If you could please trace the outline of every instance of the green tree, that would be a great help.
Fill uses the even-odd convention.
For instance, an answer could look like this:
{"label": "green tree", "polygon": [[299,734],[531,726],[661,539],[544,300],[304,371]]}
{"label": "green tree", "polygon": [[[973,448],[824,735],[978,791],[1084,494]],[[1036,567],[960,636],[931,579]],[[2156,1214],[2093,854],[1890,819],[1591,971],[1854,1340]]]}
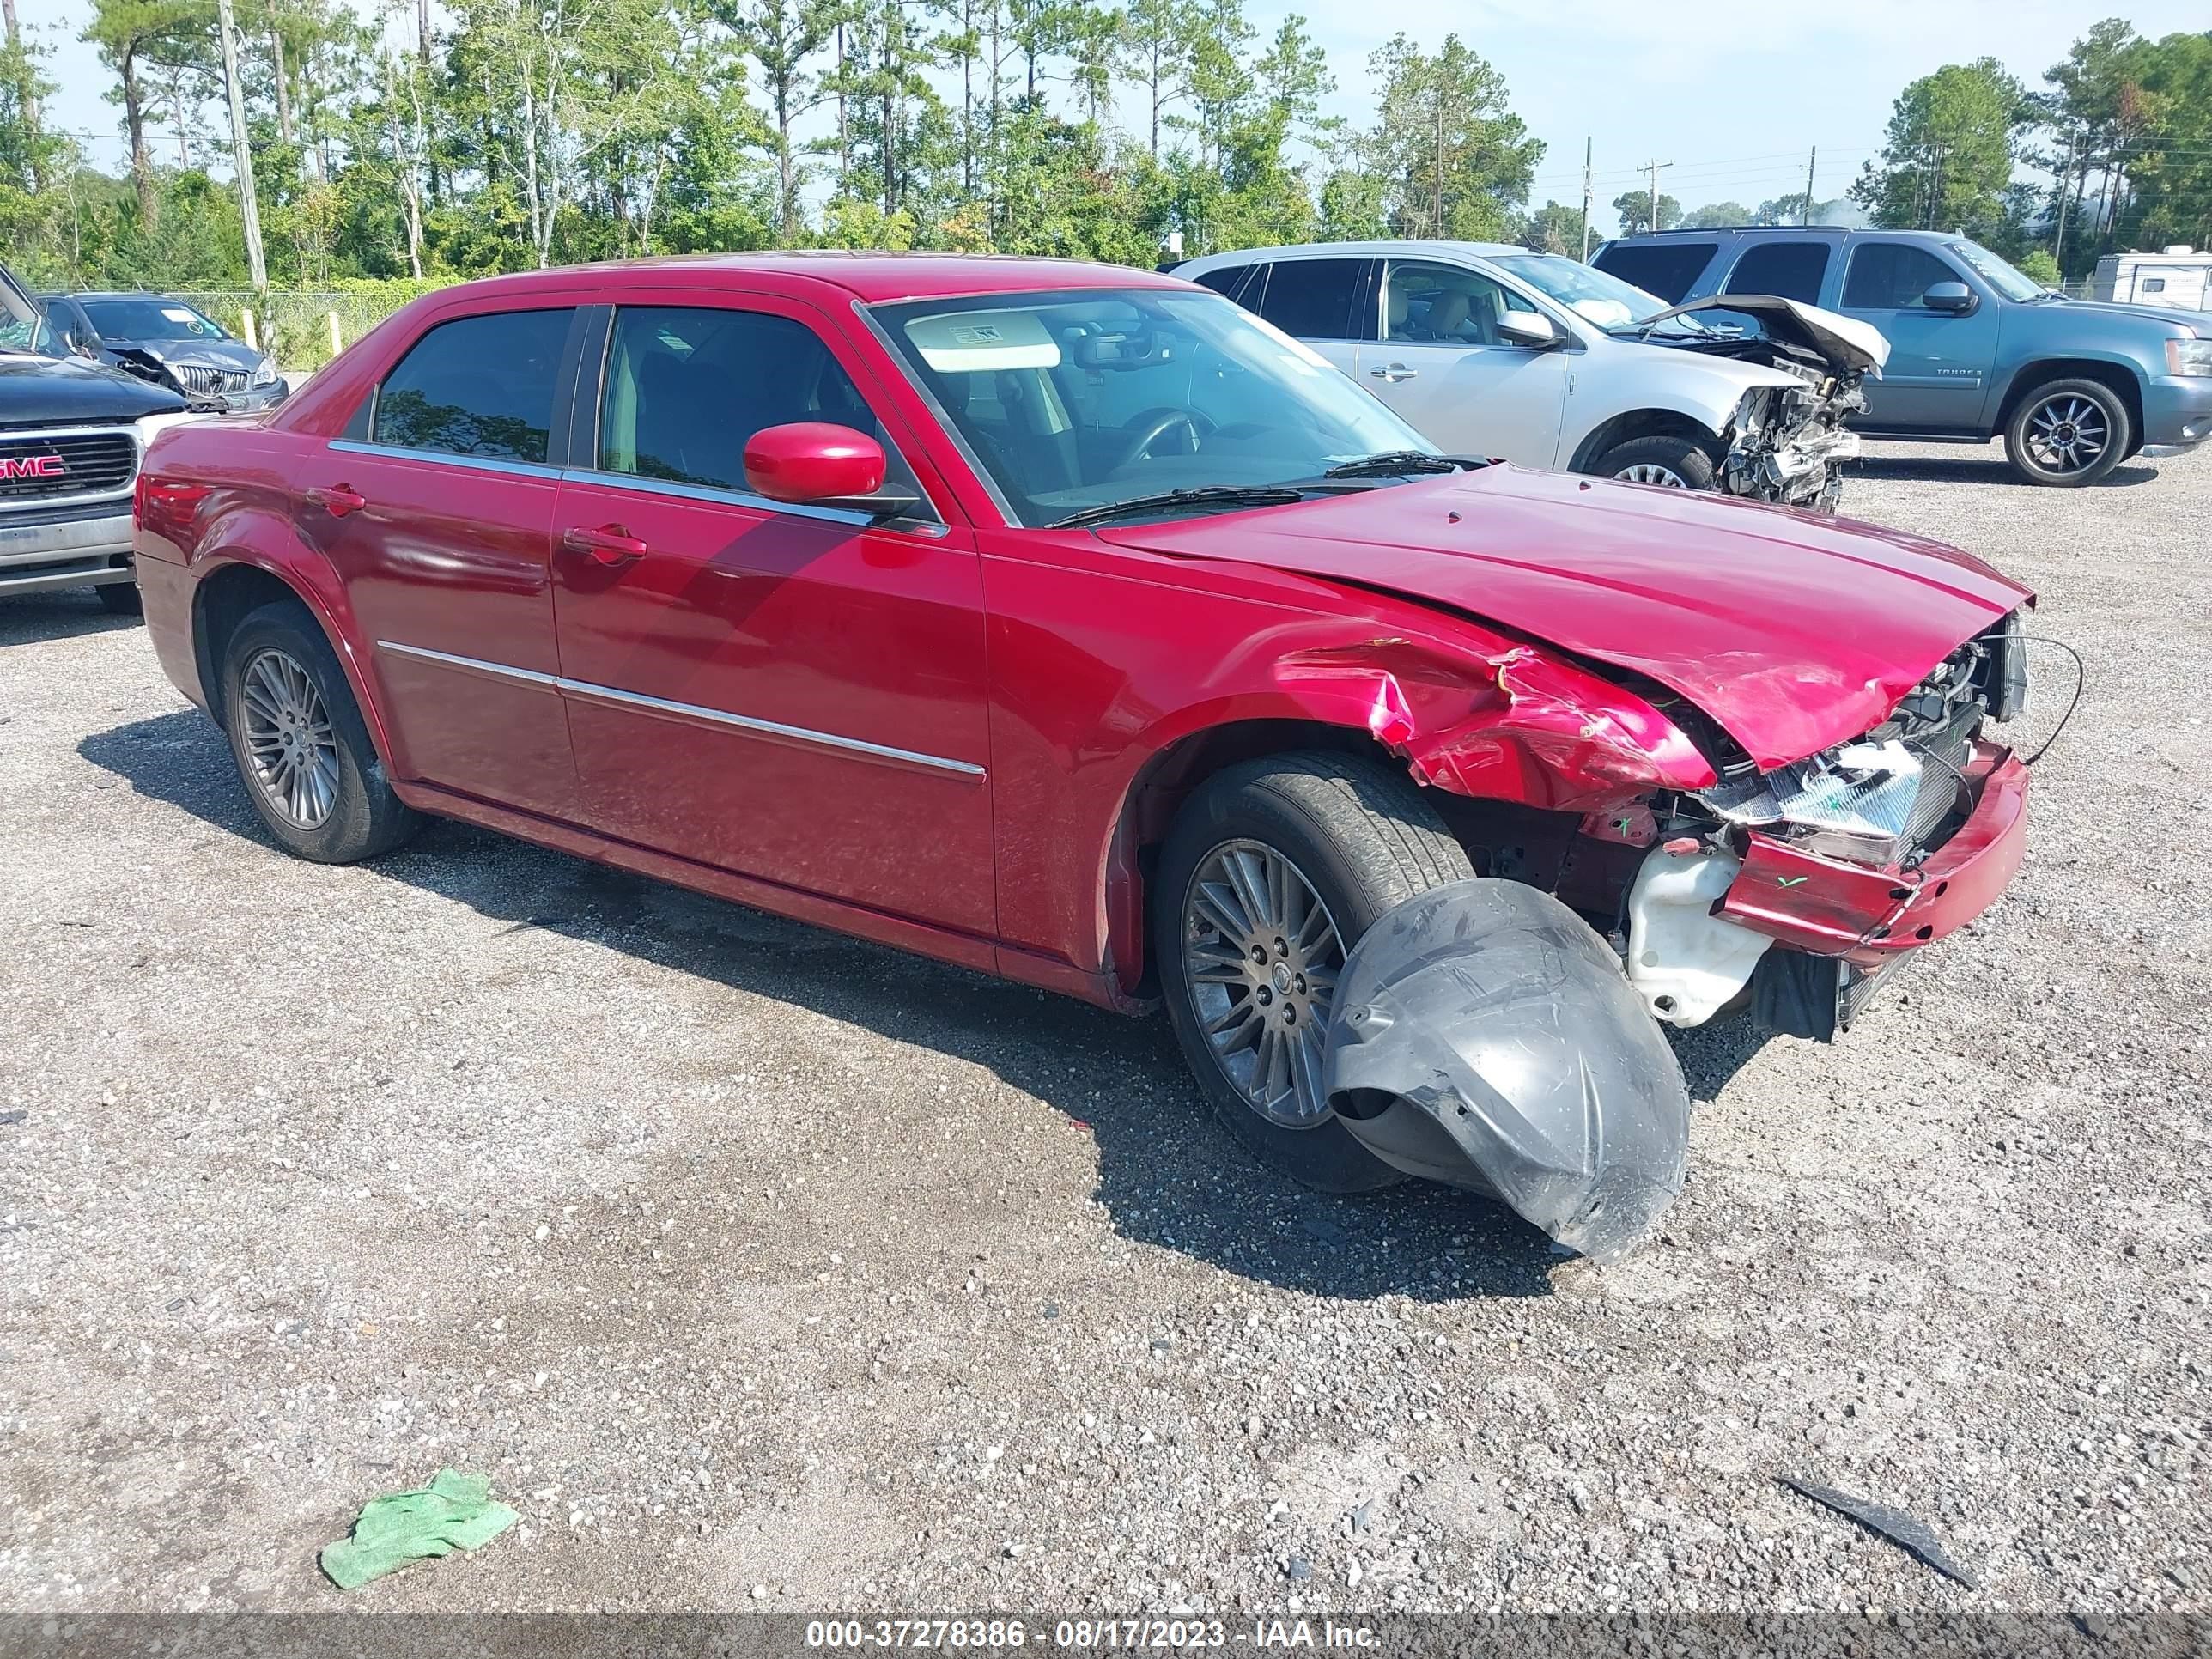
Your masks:
{"label": "green tree", "polygon": [[1515,240],[1531,251],[1580,258],[1583,251],[1583,213],[1579,205],[1571,205],[1548,200],[1542,208],[1529,214],[1524,220]]}
{"label": "green tree", "polygon": [[1370,56],[1370,76],[1380,87],[1378,115],[1370,151],[1385,180],[1391,223],[1398,234],[1499,240],[1507,234],[1545,148],[1510,110],[1504,77],[1454,34],[1447,34],[1438,52],[1425,54],[1401,33]]}
{"label": "green tree", "polygon": [[1726,201],[1694,209],[1684,215],[1678,222],[1683,228],[1707,228],[1741,226],[1754,222],[1753,211],[1734,201]]}
{"label": "green tree", "polygon": [[1682,212],[1679,200],[1662,192],[1658,197],[1656,224],[1652,222],[1652,198],[1648,190],[1630,190],[1616,197],[1612,204],[1625,236],[1673,228],[1681,222]]}
{"label": "green tree", "polygon": [[1895,101],[1880,161],[1867,162],[1850,193],[1881,227],[1989,231],[2002,221],[2004,192],[2010,184],[2018,136],[2034,116],[2024,90],[1996,58],[1984,58],[1967,64],[1951,64],[1908,85]]}
{"label": "green tree", "polygon": [[202,33],[213,12],[189,0],[93,0],[91,15],[81,38],[94,46],[102,63],[118,77],[118,84],[108,94],[123,110],[133,182],[141,223],[150,229],[159,222],[161,205],[148,139],[149,119],[162,103],[160,77],[166,70],[191,58],[195,36]]}

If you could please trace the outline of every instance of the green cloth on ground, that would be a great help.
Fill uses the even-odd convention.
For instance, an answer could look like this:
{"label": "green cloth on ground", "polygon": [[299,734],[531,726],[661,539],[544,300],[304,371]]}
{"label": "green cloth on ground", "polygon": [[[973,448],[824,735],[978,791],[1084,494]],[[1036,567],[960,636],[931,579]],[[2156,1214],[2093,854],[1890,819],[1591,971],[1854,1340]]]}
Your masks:
{"label": "green cloth on ground", "polygon": [[516,1510],[490,1499],[490,1480],[444,1468],[426,1489],[386,1494],[373,1500],[362,1509],[349,1537],[325,1545],[319,1557],[324,1571],[340,1589],[349,1589],[392,1571],[415,1559],[445,1556],[453,1549],[473,1550],[491,1540],[519,1519]]}

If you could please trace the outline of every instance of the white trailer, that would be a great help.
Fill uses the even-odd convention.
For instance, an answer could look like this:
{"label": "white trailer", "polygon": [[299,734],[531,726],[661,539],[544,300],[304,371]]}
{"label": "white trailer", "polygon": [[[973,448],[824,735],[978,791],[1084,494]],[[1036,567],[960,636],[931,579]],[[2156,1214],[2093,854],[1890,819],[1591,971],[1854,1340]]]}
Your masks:
{"label": "white trailer", "polygon": [[2088,297],[2096,300],[2174,308],[2201,310],[2212,309],[2212,251],[2195,251],[2186,245],[2177,245],[2154,253],[2130,252],[2101,257],[2091,282]]}

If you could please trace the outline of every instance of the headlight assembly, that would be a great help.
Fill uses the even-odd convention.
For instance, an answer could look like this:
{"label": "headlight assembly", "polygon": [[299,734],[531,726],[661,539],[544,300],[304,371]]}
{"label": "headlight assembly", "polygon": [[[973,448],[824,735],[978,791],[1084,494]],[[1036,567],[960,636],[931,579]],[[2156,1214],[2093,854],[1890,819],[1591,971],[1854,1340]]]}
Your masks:
{"label": "headlight assembly", "polygon": [[2212,338],[2172,338],[2165,342],[2168,372],[2176,376],[2212,376]]}
{"label": "headlight assembly", "polygon": [[256,387],[264,387],[274,385],[279,377],[274,359],[264,357],[253,372],[251,384]]}

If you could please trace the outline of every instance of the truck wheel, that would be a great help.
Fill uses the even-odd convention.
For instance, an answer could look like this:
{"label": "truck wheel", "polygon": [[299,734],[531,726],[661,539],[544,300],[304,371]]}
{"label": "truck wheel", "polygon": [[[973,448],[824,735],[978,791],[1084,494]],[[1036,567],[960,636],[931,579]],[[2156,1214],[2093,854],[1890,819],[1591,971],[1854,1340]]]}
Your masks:
{"label": "truck wheel", "polygon": [[1346,953],[1379,916],[1406,898],[1473,874],[1467,854],[1406,775],[1364,759],[1317,752],[1262,757],[1219,772],[1186,802],[1171,829],[1152,886],[1152,937],[1170,1023],[1210,1106],[1231,1132],[1267,1161],[1309,1186],[1338,1194],[1376,1189],[1404,1178],[1360,1146],[1330,1111],[1321,1079],[1329,1004]]}
{"label": "truck wheel", "polygon": [[1691,439],[1661,434],[1632,439],[1607,451],[1588,467],[1592,474],[1625,481],[1667,487],[1705,489],[1714,489],[1717,478],[1716,465],[1705,449]]}
{"label": "truck wheel", "polygon": [[248,798],[277,842],[295,855],[321,863],[348,863],[374,856],[402,843],[419,827],[420,818],[392,793],[339,663],[315,620],[301,605],[289,601],[271,604],[251,612],[231,635],[224,653],[222,681],[223,721]]}
{"label": "truck wheel", "polygon": [[2107,475],[2133,448],[2131,422],[2125,404],[2111,388],[2092,379],[2065,379],[2038,386],[2023,398],[2006,426],[2005,442],[2008,459],[2015,473],[2025,482],[2043,486],[2076,487],[2096,482]]}
{"label": "truck wheel", "polygon": [[134,581],[101,584],[94,589],[105,610],[114,616],[142,617],[143,610],[142,593]]}

